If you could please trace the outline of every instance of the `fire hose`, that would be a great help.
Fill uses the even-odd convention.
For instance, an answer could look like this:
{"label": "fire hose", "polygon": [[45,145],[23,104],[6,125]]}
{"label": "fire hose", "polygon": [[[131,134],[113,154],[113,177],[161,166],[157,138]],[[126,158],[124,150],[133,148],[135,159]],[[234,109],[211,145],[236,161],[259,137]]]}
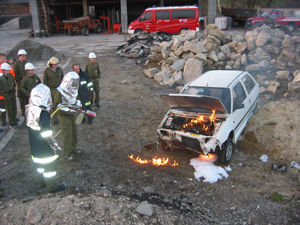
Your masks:
{"label": "fire hose", "polygon": [[[94,118],[96,117],[96,113],[92,111],[88,110],[84,110],[82,107],[73,105],[61,105],[51,114],[50,118],[54,118],[52,117],[60,110],[65,107],[69,110],[68,111],[62,110],[64,111],[71,114],[74,114],[78,112],[83,114]],[[61,129],[55,134],[54,138],[58,136],[61,133],[62,129]]]}

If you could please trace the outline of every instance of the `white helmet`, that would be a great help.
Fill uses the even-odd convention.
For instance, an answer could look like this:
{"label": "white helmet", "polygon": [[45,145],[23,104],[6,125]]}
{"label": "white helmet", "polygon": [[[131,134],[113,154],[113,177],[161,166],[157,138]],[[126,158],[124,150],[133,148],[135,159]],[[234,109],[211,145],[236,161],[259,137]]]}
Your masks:
{"label": "white helmet", "polygon": [[27,55],[27,53],[24,49],[20,49],[18,52],[18,55]]}
{"label": "white helmet", "polygon": [[25,70],[34,70],[35,69],[34,65],[30,63],[26,63],[25,66]]}
{"label": "white helmet", "polygon": [[89,54],[89,58],[96,58],[96,54],[92,52],[90,53]]}
{"label": "white helmet", "polygon": [[4,63],[2,64],[1,65],[1,69],[4,70],[10,70],[11,69],[8,63]]}

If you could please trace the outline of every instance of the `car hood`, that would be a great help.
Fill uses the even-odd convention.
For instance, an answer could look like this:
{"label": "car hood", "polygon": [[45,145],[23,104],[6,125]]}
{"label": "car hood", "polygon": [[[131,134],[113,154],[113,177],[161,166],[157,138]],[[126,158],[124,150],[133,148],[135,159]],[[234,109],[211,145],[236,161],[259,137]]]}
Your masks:
{"label": "car hood", "polygon": [[160,96],[163,100],[165,102],[172,108],[193,108],[203,110],[209,112],[211,112],[212,109],[216,110],[216,113],[221,114],[227,114],[227,111],[222,102],[217,98],[215,98],[207,96],[191,95],[175,94],[171,94],[167,95],[162,95]]}

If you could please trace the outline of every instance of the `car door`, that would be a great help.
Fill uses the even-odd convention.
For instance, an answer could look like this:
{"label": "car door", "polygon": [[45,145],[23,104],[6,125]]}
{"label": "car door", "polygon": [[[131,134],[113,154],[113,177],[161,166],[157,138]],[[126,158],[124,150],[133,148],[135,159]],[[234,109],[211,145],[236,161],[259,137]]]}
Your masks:
{"label": "car door", "polygon": [[153,24],[154,26],[153,21],[153,13],[151,12],[148,12],[144,13],[140,18],[139,20],[140,24],[139,22],[140,29],[147,31],[148,33],[153,32]]}
{"label": "car door", "polygon": [[247,100],[247,94],[244,87],[239,78],[239,80],[232,85],[232,117],[232,121],[234,133],[234,144],[237,140],[237,139],[246,125],[247,121],[247,113],[249,110],[250,104]]}
{"label": "car door", "polygon": [[167,10],[159,10],[155,11],[155,20],[156,22],[155,31],[168,32],[168,33],[171,32],[170,27],[170,11],[169,9]]}

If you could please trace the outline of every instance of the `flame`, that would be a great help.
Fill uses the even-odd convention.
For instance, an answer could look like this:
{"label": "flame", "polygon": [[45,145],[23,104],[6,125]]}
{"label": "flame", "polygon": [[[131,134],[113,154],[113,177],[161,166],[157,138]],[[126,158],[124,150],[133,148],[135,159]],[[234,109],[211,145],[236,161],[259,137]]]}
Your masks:
{"label": "flame", "polygon": [[169,165],[170,166],[175,167],[179,166],[178,162],[175,161],[175,160],[172,162],[170,162],[169,158],[160,158],[157,156],[156,156],[152,159],[148,160],[146,159],[142,159],[138,156],[135,158],[133,154],[132,154],[127,157],[129,158],[135,162],[141,164],[151,164],[155,166],[165,166]]}
{"label": "flame", "polygon": [[214,154],[210,153],[206,154],[208,155],[202,154],[199,155],[199,159],[203,160],[201,161],[215,162],[217,160],[217,156]]}
{"label": "flame", "polygon": [[[213,125],[215,122],[215,118],[216,120],[215,114],[216,110],[212,109],[212,113],[208,118],[206,121],[210,120],[208,121],[210,122],[205,122],[205,119],[203,115],[201,115],[194,119],[188,120],[190,121],[184,124],[183,125],[183,130],[188,129],[192,129],[197,127],[203,130],[204,131],[209,131],[212,124]],[[198,125],[202,125],[202,129],[201,126]]]}

